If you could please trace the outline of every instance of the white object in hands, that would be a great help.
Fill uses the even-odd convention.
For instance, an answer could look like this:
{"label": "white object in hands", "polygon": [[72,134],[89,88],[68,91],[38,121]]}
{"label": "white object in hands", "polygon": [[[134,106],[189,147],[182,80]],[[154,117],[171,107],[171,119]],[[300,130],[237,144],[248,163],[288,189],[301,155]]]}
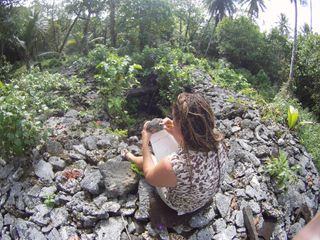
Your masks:
{"label": "white object in hands", "polygon": [[172,135],[167,132],[166,130],[162,130],[152,134],[150,140],[154,154],[157,160],[158,161],[175,152],[178,150],[178,144]]}

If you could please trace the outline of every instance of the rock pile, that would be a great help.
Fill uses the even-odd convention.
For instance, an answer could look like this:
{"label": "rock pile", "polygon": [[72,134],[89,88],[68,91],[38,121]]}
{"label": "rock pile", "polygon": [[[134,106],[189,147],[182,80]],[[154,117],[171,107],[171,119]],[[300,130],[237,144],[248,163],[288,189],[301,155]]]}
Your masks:
{"label": "rock pile", "polygon": [[[34,149],[31,159],[0,160],[0,239],[48,239],[52,240],[61,239],[153,239],[157,233],[150,227],[148,210],[149,206],[148,192],[153,189],[130,169],[130,164],[120,157],[120,151],[125,148],[139,155],[140,143],[137,137],[122,140],[118,137],[105,131],[105,127],[109,126],[108,122],[95,122],[92,115],[81,116],[77,110],[70,110],[62,117],[51,117],[45,124],[53,130],[44,148]],[[294,135],[281,125],[261,122],[259,111],[254,105],[243,105],[242,101],[249,101],[245,97],[211,85],[210,77],[198,71],[193,74],[202,81],[195,90],[206,94],[216,115],[218,128],[225,134],[230,160],[228,164],[228,173],[221,190],[214,198],[213,204],[192,218],[187,225],[176,227],[170,231],[171,239],[190,239],[194,240],[221,239],[245,239],[247,235],[244,223],[242,209],[247,206],[251,206],[259,230],[268,217],[278,220],[271,239],[291,239],[318,210],[319,192],[319,176],[310,156]],[[287,152],[290,165],[300,164],[297,183],[289,186],[288,192],[279,191],[265,169],[265,162],[278,147]],[[163,232],[162,239],[169,238]],[[31,166],[23,164],[32,162]]]}

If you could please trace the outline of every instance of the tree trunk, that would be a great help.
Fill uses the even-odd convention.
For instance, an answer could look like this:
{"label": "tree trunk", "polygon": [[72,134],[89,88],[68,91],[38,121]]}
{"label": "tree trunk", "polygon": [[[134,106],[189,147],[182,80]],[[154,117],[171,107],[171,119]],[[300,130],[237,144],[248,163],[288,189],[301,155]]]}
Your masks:
{"label": "tree trunk", "polygon": [[202,40],[204,37],[208,27],[213,17],[213,14],[211,14],[210,18],[209,18],[207,23],[205,27],[202,35],[200,39],[199,38],[199,42],[198,49],[200,50],[202,42]]}
{"label": "tree trunk", "polygon": [[294,75],[294,67],[296,54],[297,36],[297,19],[298,15],[297,11],[297,0],[294,0],[295,13],[295,17],[294,34],[294,38],[292,52],[290,68],[289,78],[288,82],[286,86],[285,92],[287,93],[291,93],[293,85]]}
{"label": "tree trunk", "polygon": [[67,32],[67,33],[59,50],[59,53],[62,53],[62,51],[66,43],[71,32],[79,17],[82,10],[82,6],[81,8],[80,6],[79,11],[76,15],[76,17],[73,21]]}
{"label": "tree trunk", "polygon": [[187,39],[190,26],[190,21],[191,9],[189,9],[188,13],[188,17],[187,22],[185,34],[185,45],[187,45],[188,41],[188,39]]}
{"label": "tree trunk", "polygon": [[91,13],[91,9],[92,8],[88,9],[88,16],[87,16],[83,32],[83,37],[81,42],[82,50],[83,54],[87,55],[88,53],[88,43],[89,27],[92,11]]}
{"label": "tree trunk", "polygon": [[312,22],[313,18],[312,11],[312,0],[310,0],[310,31],[312,34]]}
{"label": "tree trunk", "polygon": [[54,51],[58,51],[58,45],[57,36],[56,29],[54,21],[54,11],[55,1],[53,0],[51,14],[51,22],[53,33],[53,39],[54,47]]}
{"label": "tree trunk", "polygon": [[115,30],[115,9],[116,7],[115,0],[109,0],[110,14],[110,27],[111,43],[112,47],[116,47],[117,43],[116,41],[117,39],[117,34]]}
{"label": "tree trunk", "polygon": [[215,30],[217,25],[217,20],[214,25],[214,28],[210,36],[209,42],[208,43],[207,48],[205,52],[205,55],[204,55],[206,58],[209,49],[211,45],[212,41],[212,40],[214,33]]}
{"label": "tree trunk", "polygon": [[183,46],[182,45],[182,20],[180,17],[179,26],[179,47]]}
{"label": "tree trunk", "polygon": [[139,30],[140,30],[139,33],[139,37],[140,51],[142,51],[145,45],[145,40],[147,40],[145,36],[146,34],[145,35],[145,30],[144,23],[140,23]]}

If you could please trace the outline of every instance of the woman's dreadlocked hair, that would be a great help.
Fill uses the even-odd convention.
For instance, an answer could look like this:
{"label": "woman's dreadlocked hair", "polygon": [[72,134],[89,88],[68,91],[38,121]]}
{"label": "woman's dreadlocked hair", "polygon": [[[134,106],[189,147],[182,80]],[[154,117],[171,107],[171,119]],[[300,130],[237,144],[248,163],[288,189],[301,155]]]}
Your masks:
{"label": "woman's dreadlocked hair", "polygon": [[184,140],[183,148],[187,150],[193,150],[198,151],[207,152],[218,149],[216,147],[219,142],[223,140],[223,135],[215,129],[215,124],[214,115],[212,110],[209,104],[204,97],[199,94],[195,93],[185,93],[185,92],[178,95],[177,100],[173,105],[173,112],[175,120],[179,123]]}

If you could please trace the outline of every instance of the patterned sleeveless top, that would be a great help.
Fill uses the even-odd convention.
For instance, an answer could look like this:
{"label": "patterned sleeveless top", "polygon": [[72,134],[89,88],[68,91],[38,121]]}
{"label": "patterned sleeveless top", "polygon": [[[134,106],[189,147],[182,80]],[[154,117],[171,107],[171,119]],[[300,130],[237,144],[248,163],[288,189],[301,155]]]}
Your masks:
{"label": "patterned sleeveless top", "polygon": [[[204,206],[207,202],[213,198],[214,194],[218,191],[220,186],[223,181],[226,170],[226,162],[228,157],[223,145],[220,143],[217,147],[217,152],[212,151],[208,153],[203,152],[189,151],[189,155],[180,148],[177,152],[171,155],[171,163],[177,179],[177,185],[174,187],[167,187],[164,192],[164,196],[169,206],[178,211],[179,215],[190,212],[192,212]],[[188,156],[189,158],[190,167],[188,163]]]}

